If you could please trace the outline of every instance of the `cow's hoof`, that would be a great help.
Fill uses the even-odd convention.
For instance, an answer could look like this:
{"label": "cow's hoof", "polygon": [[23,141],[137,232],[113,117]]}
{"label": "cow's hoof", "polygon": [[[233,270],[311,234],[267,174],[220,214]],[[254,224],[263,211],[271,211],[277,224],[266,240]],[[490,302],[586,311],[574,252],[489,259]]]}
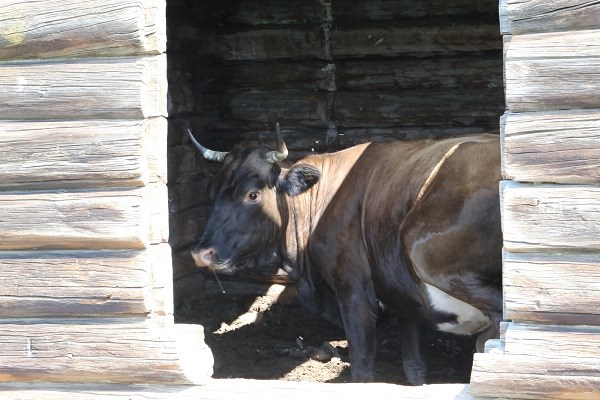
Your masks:
{"label": "cow's hoof", "polygon": [[416,386],[424,385],[426,382],[426,367],[422,363],[416,362],[404,362],[403,364],[404,370],[407,380],[411,385]]}
{"label": "cow's hoof", "polygon": [[498,328],[494,325],[483,331],[477,336],[476,345],[476,349],[478,353],[483,353],[485,349],[485,344],[488,339],[497,338],[499,337],[499,332]]}

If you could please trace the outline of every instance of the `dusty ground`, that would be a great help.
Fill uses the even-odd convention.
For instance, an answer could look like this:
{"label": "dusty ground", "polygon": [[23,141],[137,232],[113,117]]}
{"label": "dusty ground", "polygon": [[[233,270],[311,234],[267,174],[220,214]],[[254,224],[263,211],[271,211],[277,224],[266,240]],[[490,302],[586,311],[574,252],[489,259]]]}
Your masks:
{"label": "dusty ground", "polygon": [[[214,280],[207,279],[199,284],[189,285],[176,303],[176,322],[202,324],[205,328],[207,345],[212,349],[215,360],[214,378],[232,378],[298,380],[321,382],[348,382],[350,378],[347,346],[342,329],[321,319],[307,316],[296,302],[293,291],[278,285],[272,287],[222,282],[224,293]],[[429,374],[427,383],[465,383],[469,381],[474,343],[471,339],[431,331],[424,340]],[[392,319],[382,323],[378,329],[378,353],[376,361],[376,381],[402,384],[406,384],[401,365],[401,351],[396,320]]]}

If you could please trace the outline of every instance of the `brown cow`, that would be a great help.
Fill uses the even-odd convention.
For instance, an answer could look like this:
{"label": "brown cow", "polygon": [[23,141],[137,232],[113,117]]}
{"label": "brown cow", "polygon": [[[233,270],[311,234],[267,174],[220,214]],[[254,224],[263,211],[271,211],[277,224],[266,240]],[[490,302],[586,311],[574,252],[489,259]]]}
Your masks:
{"label": "brown cow", "polygon": [[501,236],[498,185],[500,178],[500,153],[498,136],[486,134],[445,139],[384,143],[366,143],[331,154],[310,155],[292,164],[283,162],[287,152],[278,127],[279,149],[271,152],[258,148],[237,147],[230,153],[211,152],[194,141],[207,158],[224,160],[223,167],[209,188],[214,200],[214,207],[204,232],[191,252],[196,264],[221,272],[231,272],[252,263],[260,254],[275,253],[294,280],[304,308],[333,320],[341,318],[349,344],[352,380],[369,382],[373,379],[376,321],[383,305],[397,311],[403,322],[403,368],[410,383],[425,383],[425,365],[419,349],[419,327],[425,325],[460,335],[481,335],[482,340],[496,334],[501,316]]}

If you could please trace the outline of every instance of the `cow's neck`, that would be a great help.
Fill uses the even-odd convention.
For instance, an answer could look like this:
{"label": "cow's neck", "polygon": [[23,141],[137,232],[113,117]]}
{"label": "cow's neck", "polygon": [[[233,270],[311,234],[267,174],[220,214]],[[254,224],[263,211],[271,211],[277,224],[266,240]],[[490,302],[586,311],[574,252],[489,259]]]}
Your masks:
{"label": "cow's neck", "polygon": [[334,153],[319,155],[312,155],[303,159],[297,163],[313,165],[321,171],[320,181],[308,191],[298,196],[286,198],[289,215],[285,236],[284,243],[288,261],[292,263],[291,267],[303,267],[309,262],[306,248],[309,238],[316,228],[323,214],[335,196],[339,188],[344,181],[347,175],[369,144],[363,144]]}

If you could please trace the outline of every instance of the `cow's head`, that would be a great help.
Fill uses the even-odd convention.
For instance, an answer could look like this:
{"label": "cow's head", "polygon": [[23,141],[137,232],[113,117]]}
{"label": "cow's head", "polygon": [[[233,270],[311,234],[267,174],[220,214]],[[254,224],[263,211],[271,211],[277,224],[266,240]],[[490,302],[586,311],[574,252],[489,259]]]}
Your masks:
{"label": "cow's head", "polygon": [[209,195],[214,204],[213,209],[203,233],[192,250],[192,255],[197,266],[210,268],[215,271],[230,273],[239,268],[267,263],[275,254],[288,218],[287,203],[283,196],[296,196],[306,191],[319,180],[320,172],[315,167],[305,164],[297,164],[285,169],[280,163],[287,157],[288,152],[277,123],[278,150],[270,151],[260,148],[237,146],[230,152],[216,152],[205,148],[196,141],[188,129],[188,133],[192,141],[205,158],[223,162],[223,166],[208,187]]}

